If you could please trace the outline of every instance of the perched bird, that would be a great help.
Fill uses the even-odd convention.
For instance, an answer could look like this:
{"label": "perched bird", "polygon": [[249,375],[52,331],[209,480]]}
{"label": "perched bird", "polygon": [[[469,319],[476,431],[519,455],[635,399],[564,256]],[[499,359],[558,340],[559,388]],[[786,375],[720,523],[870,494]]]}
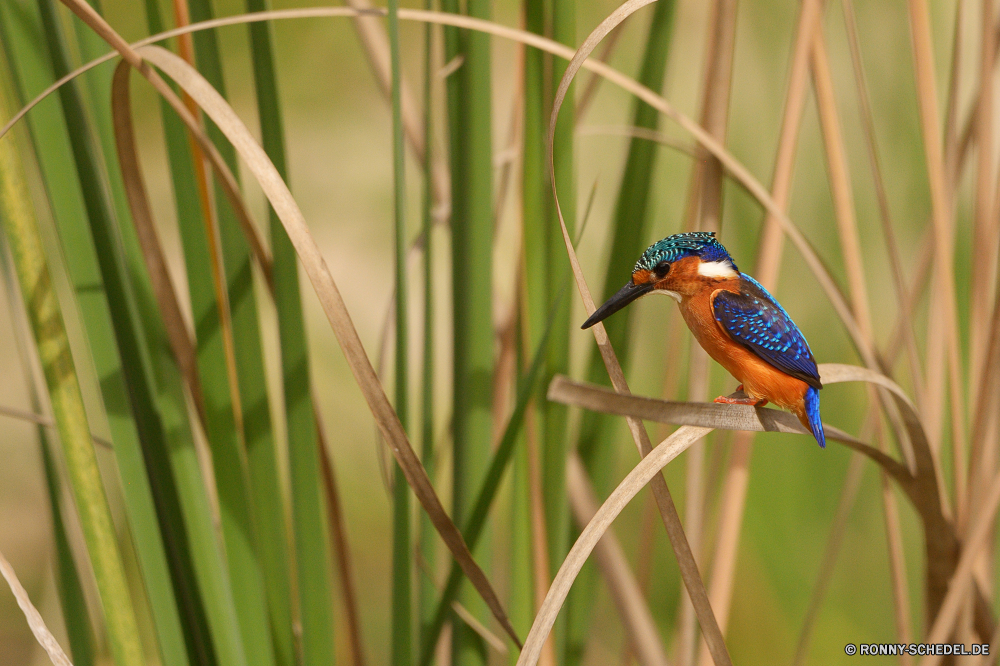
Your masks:
{"label": "perched bird", "polygon": [[726,249],[715,237],[715,232],[692,232],[672,235],[655,243],[645,250],[633,269],[631,280],[587,319],[582,328],[587,329],[646,294],[661,293],[674,298],[687,325],[704,350],[737,379],[746,398],[718,397],[714,402],[761,406],[769,402],[793,412],[816,439],[821,447],[825,447],[825,437],[820,414],[818,391],[822,386],[814,357],[802,333],[782,307],[764,287],[751,277],[739,271]]}

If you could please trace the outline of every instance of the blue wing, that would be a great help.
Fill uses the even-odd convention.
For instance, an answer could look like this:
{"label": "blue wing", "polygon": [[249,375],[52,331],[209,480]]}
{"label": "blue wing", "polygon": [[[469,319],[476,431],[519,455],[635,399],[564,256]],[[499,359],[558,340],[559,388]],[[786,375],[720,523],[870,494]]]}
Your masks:
{"label": "blue wing", "polygon": [[715,294],[712,304],[715,317],[733,339],[773,366],[817,389],[822,388],[815,360],[804,336],[781,305],[753,278],[741,273],[741,292],[737,293],[721,290]]}

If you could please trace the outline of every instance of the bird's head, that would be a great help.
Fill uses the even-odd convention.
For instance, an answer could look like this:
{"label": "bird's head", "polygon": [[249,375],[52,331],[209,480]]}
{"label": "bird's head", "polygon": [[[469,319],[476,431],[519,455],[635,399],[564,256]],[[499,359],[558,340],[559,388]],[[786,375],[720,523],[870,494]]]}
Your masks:
{"label": "bird's head", "polygon": [[707,282],[716,282],[738,278],[739,271],[725,248],[716,238],[714,232],[689,232],[670,236],[655,243],[645,250],[635,265],[629,282],[595,311],[581,327],[585,330],[641,297],[651,293],[665,293],[680,302],[684,296],[691,296]]}

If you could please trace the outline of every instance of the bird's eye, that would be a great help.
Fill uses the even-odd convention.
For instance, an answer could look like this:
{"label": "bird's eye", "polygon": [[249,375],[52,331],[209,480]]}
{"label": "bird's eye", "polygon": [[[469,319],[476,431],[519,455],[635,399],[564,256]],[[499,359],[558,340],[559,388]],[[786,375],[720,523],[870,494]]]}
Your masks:
{"label": "bird's eye", "polygon": [[669,262],[663,261],[656,265],[654,272],[657,277],[661,279],[667,275],[670,269],[671,265]]}

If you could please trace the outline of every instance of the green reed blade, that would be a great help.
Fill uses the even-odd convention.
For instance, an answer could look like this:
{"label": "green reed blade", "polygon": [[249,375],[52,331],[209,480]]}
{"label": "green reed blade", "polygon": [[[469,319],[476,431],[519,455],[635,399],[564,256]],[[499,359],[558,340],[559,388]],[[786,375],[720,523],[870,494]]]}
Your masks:
{"label": "green reed blade", "polygon": [[[407,242],[406,233],[406,188],[401,98],[401,81],[398,0],[388,0],[388,33],[390,44],[394,192],[395,256],[395,410],[404,429],[408,427],[409,417],[408,402],[408,315],[406,263]],[[398,462],[394,467],[392,573],[392,663],[396,666],[409,666],[412,662],[412,606],[411,581],[412,577],[409,488]]]}
{"label": "green reed blade", "polygon": [[[296,257],[283,226],[272,209],[268,208],[273,260],[274,295],[278,321],[290,466],[295,552],[299,576],[318,583],[300,591],[299,604],[303,627],[302,640],[303,665],[310,666],[329,663],[333,656],[332,612],[327,579],[330,559],[327,541],[322,538],[324,521],[322,500],[319,495],[318,442],[310,392],[302,389],[311,386]],[[260,544],[261,561],[265,576],[277,664],[283,666],[295,663],[295,647],[292,629],[292,602],[289,575],[288,545],[274,452],[257,445],[248,451]],[[270,23],[254,23],[249,26],[255,86],[263,146],[281,176],[288,181],[282,112],[278,97],[278,82],[275,70]],[[247,0],[247,10],[253,12],[269,9],[266,0]]]}
{"label": "green reed blade", "polygon": [[[165,469],[154,462],[167,457],[161,424],[150,399],[149,375],[143,370],[146,359],[127,287],[119,282],[125,274],[116,242],[106,240],[116,236],[108,202],[102,197],[104,178],[89,141],[90,131],[75,89],[64,89],[63,100],[68,120],[72,120],[75,162],[66,158],[72,150],[54,100],[32,114],[31,124],[61,241],[67,249],[66,260],[88,336],[105,403],[134,538],[154,616],[165,664],[187,664],[183,646],[199,645],[198,630],[199,602],[184,594],[190,568],[190,555],[179,515],[177,493],[171,473],[147,474],[145,469]],[[51,64],[43,63],[39,35],[22,40],[25,27],[42,33],[41,20],[24,5],[5,17],[6,35],[19,56],[15,59],[25,86],[35,91],[53,79]],[[68,67],[61,40],[46,30],[61,72]],[[105,241],[92,241],[87,214],[93,223],[93,234]],[[134,421],[126,395],[130,396],[138,422]],[[177,602],[184,608],[178,625]],[[41,4],[51,17],[53,6]]]}
{"label": "green reed blade", "polygon": [[[205,226],[196,231],[191,225],[183,234],[201,259],[200,263],[192,252],[185,251],[198,343],[198,361],[204,389],[223,529],[237,612],[247,661],[250,666],[273,666],[276,660],[270,628],[259,541],[253,508],[261,502],[274,502],[274,495],[260,496],[256,493],[273,493],[275,489],[250,487],[249,452],[258,448],[273,461],[273,445],[249,247],[219,184],[215,187],[216,212],[235,349],[239,396],[230,395],[218,308],[222,306],[216,302]],[[193,36],[198,69],[220,93],[226,96],[216,31],[198,31]],[[237,167],[234,150],[215,125],[206,120],[207,133],[235,174]],[[211,3],[200,0],[188,3],[192,22],[212,19]],[[242,434],[236,431],[232,399],[239,398],[244,418]]]}
{"label": "green reed blade", "polygon": [[[51,280],[42,243],[24,176],[24,172],[13,135],[0,142],[0,214],[6,230],[22,294],[41,361],[78,514],[101,599],[110,650],[116,664],[126,666],[143,663],[144,659],[138,629],[108,502],[102,484],[85,409],[60,308]],[[14,98],[12,86],[5,75],[0,74],[0,110],[6,118],[13,113],[6,101]]]}
{"label": "green reed blade", "polygon": [[[92,666],[95,660],[94,633],[81,582],[67,534],[60,480],[55,460],[54,443],[50,440],[46,426],[37,426],[36,430],[43,463],[56,551],[56,580],[64,623],[69,641],[69,654],[77,666]],[[41,401],[33,378],[32,363],[26,341],[21,333],[28,333],[27,317],[22,320],[20,298],[14,285],[17,280],[15,272],[9,261],[6,235],[0,232],[0,263],[3,267],[5,293],[9,310],[16,313],[17,326],[14,339],[25,375],[28,379],[26,388],[29,395],[31,408],[34,413],[42,413]],[[7,66],[0,57],[0,66]]]}
{"label": "green reed blade", "polygon": [[[434,348],[434,296],[433,273],[434,264],[433,243],[433,180],[432,173],[434,153],[432,108],[433,27],[429,22],[424,29],[424,130],[425,144],[421,209],[423,243],[423,288],[424,294],[421,399],[421,461],[429,478],[434,481],[436,469],[434,450],[434,391],[435,387]],[[435,571],[437,536],[428,514],[422,511],[418,515],[420,552],[425,567],[430,571]],[[419,577],[418,598],[420,636],[424,626],[433,619],[436,592],[433,582],[429,577],[423,575]],[[433,0],[425,0],[425,9],[433,9]]]}
{"label": "green reed blade", "polygon": [[[489,36],[477,32],[461,33],[446,29],[446,59],[462,54],[463,64],[448,80],[449,124],[451,140],[452,210],[452,284],[454,321],[453,408],[453,518],[457,525],[464,525],[471,510],[472,490],[480,486],[488,465],[492,426],[491,412],[493,360],[492,299],[492,240],[493,232],[491,82]],[[480,637],[462,622],[456,621],[453,626],[452,655],[455,666],[485,664],[485,647]],[[470,589],[459,599],[473,615],[483,616],[485,605]],[[479,18],[490,18],[489,0],[469,0],[467,14]],[[441,2],[445,11],[457,11],[457,3]],[[489,550],[481,545],[477,554],[481,556]]]}
{"label": "green reed blade", "polygon": [[[519,381],[515,406],[491,461],[463,530],[463,536],[471,548],[475,548],[482,534],[490,508],[498,490],[506,468],[514,453],[527,408],[545,364],[546,348],[554,327],[554,317],[549,317],[547,326],[535,350],[530,367]],[[431,623],[424,630],[421,645],[420,666],[430,666],[438,636],[449,614],[452,602],[458,593],[463,579],[461,568],[453,561],[444,590],[441,595]],[[566,286],[568,281],[564,280],[562,289],[558,291],[553,311],[565,301]]]}

